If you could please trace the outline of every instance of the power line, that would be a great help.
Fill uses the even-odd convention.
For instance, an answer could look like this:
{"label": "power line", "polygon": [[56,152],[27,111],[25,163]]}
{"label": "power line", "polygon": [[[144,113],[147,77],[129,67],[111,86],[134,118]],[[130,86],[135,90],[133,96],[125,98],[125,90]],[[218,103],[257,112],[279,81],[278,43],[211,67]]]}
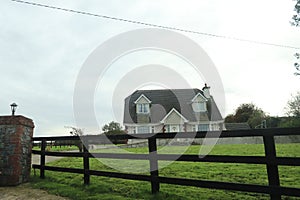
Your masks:
{"label": "power line", "polygon": [[165,29],[178,31],[183,32],[212,37],[223,38],[223,39],[234,40],[244,42],[252,43],[256,44],[272,46],[284,48],[296,49],[300,50],[300,47],[291,46],[287,45],[273,43],[258,41],[239,38],[227,36],[208,33],[185,29],[170,26],[166,26],[149,23],[138,21],[121,18],[114,17],[110,16],[91,13],[83,11],[81,11],[70,9],[59,7],[52,6],[44,4],[40,4],[38,3],[20,0],[11,0],[11,1],[19,3],[27,4],[29,5],[42,7],[52,9],[80,14],[90,16],[96,17],[113,20],[124,22],[141,25],[152,27]]}

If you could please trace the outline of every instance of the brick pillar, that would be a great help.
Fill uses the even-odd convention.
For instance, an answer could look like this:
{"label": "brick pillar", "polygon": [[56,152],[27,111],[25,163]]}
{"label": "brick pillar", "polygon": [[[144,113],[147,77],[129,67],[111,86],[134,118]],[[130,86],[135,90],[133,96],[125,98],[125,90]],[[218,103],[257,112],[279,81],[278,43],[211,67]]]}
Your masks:
{"label": "brick pillar", "polygon": [[23,116],[0,116],[0,186],[11,186],[20,184],[29,181],[31,166],[31,161],[32,141],[33,131],[34,125],[32,120],[27,118]]}

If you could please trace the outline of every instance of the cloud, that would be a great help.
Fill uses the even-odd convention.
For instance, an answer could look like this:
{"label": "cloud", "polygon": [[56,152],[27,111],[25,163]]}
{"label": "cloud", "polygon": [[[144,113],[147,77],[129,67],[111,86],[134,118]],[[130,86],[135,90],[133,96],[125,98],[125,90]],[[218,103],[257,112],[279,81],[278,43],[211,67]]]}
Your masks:
{"label": "cloud", "polygon": [[[74,125],[73,110],[73,92],[76,79],[82,64],[91,52],[99,45],[111,37],[120,33],[138,28],[144,28],[144,26],[82,15],[21,4],[9,1],[0,1],[0,82],[1,86],[0,113],[9,114],[9,104],[15,100],[19,105],[17,113],[33,118],[36,124],[35,135],[69,134],[63,127],[67,125]],[[105,1],[92,0],[87,3],[83,1],[36,0],[35,2],[106,15],[164,25],[234,37],[267,42],[291,45],[300,47],[299,33],[300,29],[289,26],[289,21],[293,13],[294,2],[278,1],[253,1],[246,3],[236,0],[189,1],[189,3],[181,1],[129,1],[114,0],[109,2]],[[241,103],[253,102],[266,111],[273,115],[283,115],[283,108],[292,93],[299,90],[299,77],[293,76],[294,69],[293,64],[295,50],[192,34],[182,33],[198,43],[211,57],[219,71],[225,88],[227,103],[226,114],[230,113]],[[101,114],[100,126],[110,121],[113,115],[109,110],[102,108],[106,112]],[[168,59],[161,54],[161,62],[170,60],[174,66],[180,62]],[[194,77],[188,70],[182,70],[185,77]],[[200,87],[202,80],[193,82],[193,87]],[[114,83],[107,87],[105,92],[113,90]],[[126,66],[130,66],[130,59],[124,59]]]}

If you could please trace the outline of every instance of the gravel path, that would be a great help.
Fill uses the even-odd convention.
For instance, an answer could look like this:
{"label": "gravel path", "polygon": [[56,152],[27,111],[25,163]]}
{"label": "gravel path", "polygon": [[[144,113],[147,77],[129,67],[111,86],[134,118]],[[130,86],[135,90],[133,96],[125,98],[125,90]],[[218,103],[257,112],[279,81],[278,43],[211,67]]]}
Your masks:
{"label": "gravel path", "polygon": [[0,187],[0,199],[3,200],[67,200],[67,198],[60,197],[55,195],[51,195],[49,194],[45,191],[38,189],[34,189],[30,187],[29,183],[25,183],[15,187]]}
{"label": "gravel path", "polygon": [[[46,155],[45,162],[47,163],[57,160],[61,159],[62,157],[47,156]],[[32,155],[32,164],[40,164],[40,155]]]}

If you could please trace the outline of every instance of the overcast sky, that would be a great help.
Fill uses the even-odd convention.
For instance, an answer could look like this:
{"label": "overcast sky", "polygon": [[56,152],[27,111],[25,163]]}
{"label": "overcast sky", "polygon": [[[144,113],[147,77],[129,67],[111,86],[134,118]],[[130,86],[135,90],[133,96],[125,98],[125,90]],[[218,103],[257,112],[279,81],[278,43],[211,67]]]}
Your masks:
{"label": "overcast sky", "polygon": [[[18,3],[7,0],[1,0],[0,5],[0,86],[0,115],[10,115],[9,105],[14,101],[19,105],[17,113],[33,119],[36,125],[35,136],[68,134],[68,130],[63,126],[76,126],[73,110],[73,96],[76,79],[83,64],[90,54],[100,45],[112,37],[125,32],[146,27],[142,25],[133,24],[77,14]],[[61,0],[35,0],[34,2],[98,14],[197,31],[237,38],[292,46],[300,48],[300,28],[291,27],[289,22],[293,14],[294,0],[256,0],[250,1],[230,0],[224,1],[220,0],[184,1],[113,0],[109,1],[99,0]],[[299,91],[300,78],[293,75],[295,71],[293,64],[296,60],[293,55],[300,50],[252,43],[188,33],[181,33],[199,44],[207,53],[215,65],[220,75],[224,87],[226,100],[223,116],[234,112],[235,108],[242,103],[254,103],[270,115],[279,116],[284,115],[284,108],[291,95]],[[150,64],[165,64],[177,66],[176,70],[187,79],[193,78],[193,73],[188,70],[181,72],[181,68],[188,68],[176,58],[169,58],[167,54],[162,52],[144,51],[141,55],[134,53],[124,57],[114,64],[104,77],[107,82],[104,90],[99,87],[95,95],[95,110],[100,128],[106,123],[115,120],[122,123],[123,104],[114,105],[120,112],[117,117],[111,110],[113,91],[118,83],[129,69],[133,70],[134,66]],[[191,87],[202,88],[205,80],[191,81]],[[161,57],[160,62],[150,63],[153,57]],[[132,92],[137,88],[142,86],[132,87]],[[117,67],[123,66],[122,71]]]}

